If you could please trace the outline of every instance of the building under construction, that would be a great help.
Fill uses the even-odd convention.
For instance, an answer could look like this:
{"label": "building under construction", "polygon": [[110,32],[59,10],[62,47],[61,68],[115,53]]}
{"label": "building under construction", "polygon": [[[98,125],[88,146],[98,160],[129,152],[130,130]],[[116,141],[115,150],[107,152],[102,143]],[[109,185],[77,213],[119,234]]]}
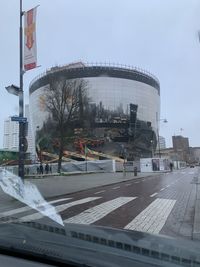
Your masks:
{"label": "building under construction", "polygon": [[89,148],[88,156],[92,159],[102,159],[109,158],[134,160],[143,157],[149,157],[155,149],[157,144],[157,140],[158,124],[160,112],[160,88],[159,81],[151,74],[146,72],[129,66],[97,64],[93,65],[85,64],[81,62],[52,68],[34,79],[30,85],[29,91],[30,95],[30,107],[31,121],[38,153],[42,154],[47,153],[56,159],[59,147],[59,137],[56,128],[56,123],[49,112],[47,111],[45,93],[49,86],[51,80],[59,80],[61,76],[69,80],[81,79],[87,82],[86,95],[83,102],[83,97],[80,93],[79,106],[73,119],[65,125],[65,145],[64,154],[66,159],[77,160],[85,160],[85,147]]}

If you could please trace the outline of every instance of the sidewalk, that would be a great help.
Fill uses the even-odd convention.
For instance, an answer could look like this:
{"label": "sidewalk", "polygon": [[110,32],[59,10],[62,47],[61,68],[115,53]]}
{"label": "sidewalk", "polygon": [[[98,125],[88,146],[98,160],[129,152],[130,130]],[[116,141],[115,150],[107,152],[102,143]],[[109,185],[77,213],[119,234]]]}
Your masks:
{"label": "sidewalk", "polygon": [[139,173],[135,178],[133,173],[126,173],[126,177],[123,177],[123,173],[91,173],[89,174],[79,174],[67,176],[52,176],[46,177],[39,179],[40,178],[25,179],[36,185],[42,194],[46,198],[53,197],[66,194],[72,193],[97,187],[116,183],[123,182],[133,179],[143,178],[149,176],[161,175],[163,173]]}

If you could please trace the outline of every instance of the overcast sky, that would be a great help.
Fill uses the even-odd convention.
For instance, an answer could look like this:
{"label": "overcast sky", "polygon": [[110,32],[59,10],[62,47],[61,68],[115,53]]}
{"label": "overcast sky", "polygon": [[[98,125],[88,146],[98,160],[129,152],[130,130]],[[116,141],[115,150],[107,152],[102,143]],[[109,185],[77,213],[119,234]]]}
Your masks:
{"label": "overcast sky", "polygon": [[[110,62],[131,65],[146,69],[158,77],[161,85],[161,118],[167,118],[168,124],[160,123],[160,134],[166,138],[167,145],[171,147],[171,135],[178,134],[189,137],[191,146],[200,146],[200,45],[198,41],[197,32],[200,28],[200,0],[194,0],[39,0],[24,0],[23,7],[27,10],[39,4],[37,19],[37,30],[38,64],[42,67],[25,73],[24,78],[25,100],[28,104],[28,87],[31,80],[40,73],[53,65],[60,64],[65,64],[79,60],[86,62]],[[18,98],[7,93],[4,87],[12,83],[19,85],[19,36],[18,32],[19,22],[19,0],[10,0],[6,1],[0,0],[0,34],[1,38],[0,47],[0,87],[1,91],[0,104],[0,148],[3,144],[3,123],[5,118],[18,113]]]}

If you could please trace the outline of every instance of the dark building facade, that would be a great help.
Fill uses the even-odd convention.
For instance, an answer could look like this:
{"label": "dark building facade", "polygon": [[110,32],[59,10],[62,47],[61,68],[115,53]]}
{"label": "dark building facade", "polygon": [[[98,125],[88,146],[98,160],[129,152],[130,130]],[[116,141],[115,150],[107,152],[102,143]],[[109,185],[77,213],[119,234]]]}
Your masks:
{"label": "dark building facade", "polygon": [[181,160],[188,162],[190,157],[189,140],[187,137],[184,137],[180,135],[176,136],[172,136],[172,140],[173,146],[174,151],[179,154],[180,157],[181,155]]}

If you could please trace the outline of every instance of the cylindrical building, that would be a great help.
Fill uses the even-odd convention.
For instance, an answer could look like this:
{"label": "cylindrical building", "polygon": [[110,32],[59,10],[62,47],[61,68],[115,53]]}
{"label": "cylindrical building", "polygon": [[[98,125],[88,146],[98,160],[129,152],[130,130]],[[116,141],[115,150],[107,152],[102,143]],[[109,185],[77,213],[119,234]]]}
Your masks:
{"label": "cylindrical building", "polygon": [[[66,80],[77,79],[84,79],[87,83],[87,88],[88,104],[93,115],[92,122],[88,127],[88,134],[86,134],[87,129],[84,129],[84,136],[77,135],[77,125],[75,131],[74,138],[86,138],[93,141],[104,140],[101,148],[92,144],[88,141],[88,146],[92,149],[120,156],[125,150],[126,156],[131,158],[151,156],[152,152],[156,146],[160,112],[160,88],[159,81],[151,74],[142,70],[126,66],[106,64],[86,64],[80,62],[58,67],[54,67],[37,77],[31,82],[29,90],[30,96],[30,113],[32,117],[32,127],[36,136],[36,132],[40,130],[44,127],[44,123],[51,117],[46,108],[45,92],[48,88],[50,79],[56,80],[64,76]],[[75,149],[72,144],[71,149]],[[84,126],[80,125],[81,130]],[[90,115],[87,119],[90,120]]]}

